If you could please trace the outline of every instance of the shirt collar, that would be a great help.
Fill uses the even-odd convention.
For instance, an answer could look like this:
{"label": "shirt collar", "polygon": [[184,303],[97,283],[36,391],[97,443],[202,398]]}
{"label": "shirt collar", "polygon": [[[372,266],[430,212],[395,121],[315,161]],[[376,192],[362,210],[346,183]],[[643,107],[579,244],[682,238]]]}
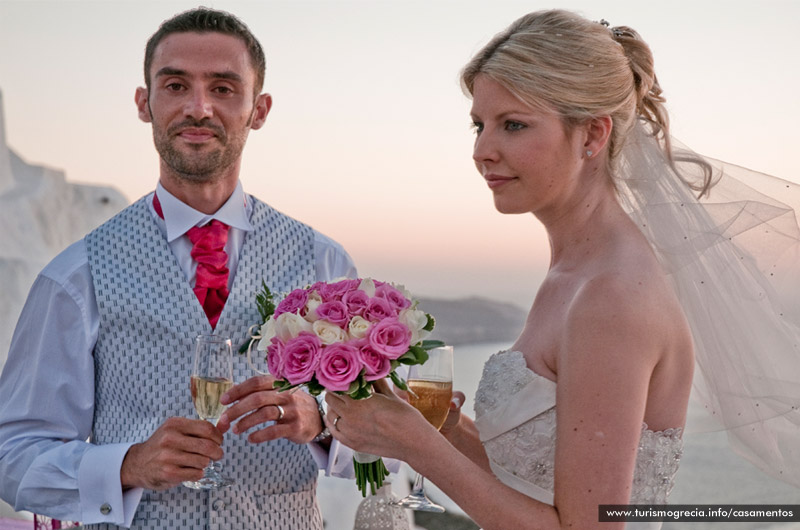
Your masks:
{"label": "shirt collar", "polygon": [[195,226],[203,226],[215,218],[233,228],[249,231],[253,229],[249,219],[252,209],[251,201],[248,201],[243,191],[242,185],[239,180],[235,189],[227,201],[213,214],[206,214],[195,209],[181,201],[165,189],[159,181],[156,191],[164,216],[167,234],[167,241],[171,242],[185,234],[189,229]]}

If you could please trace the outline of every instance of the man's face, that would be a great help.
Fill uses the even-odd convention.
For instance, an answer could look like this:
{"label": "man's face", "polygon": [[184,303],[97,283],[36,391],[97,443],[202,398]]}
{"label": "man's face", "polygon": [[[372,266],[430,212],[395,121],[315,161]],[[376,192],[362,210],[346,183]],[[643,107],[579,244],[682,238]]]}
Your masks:
{"label": "man's face", "polygon": [[155,49],[150,73],[151,85],[149,89],[139,88],[135,95],[140,118],[144,121],[152,123],[155,146],[161,158],[162,175],[166,172],[180,179],[195,182],[212,182],[231,174],[237,176],[242,152],[250,129],[259,129],[263,124],[272,102],[267,95],[254,96],[255,72],[251,64],[245,43],[236,37],[219,33],[173,33],[164,38]]}

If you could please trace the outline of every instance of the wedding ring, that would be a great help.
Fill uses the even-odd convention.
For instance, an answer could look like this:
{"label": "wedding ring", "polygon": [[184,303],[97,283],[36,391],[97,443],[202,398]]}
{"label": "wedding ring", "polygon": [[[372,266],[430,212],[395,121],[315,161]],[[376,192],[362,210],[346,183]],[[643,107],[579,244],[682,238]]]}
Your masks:
{"label": "wedding ring", "polygon": [[333,420],[332,424],[334,428],[338,430],[337,426],[338,422],[341,418],[341,416],[338,416]]}
{"label": "wedding ring", "polygon": [[284,418],[285,412],[284,408],[280,405],[276,404],[273,406],[277,407],[278,411],[278,418],[274,421],[279,422]]}

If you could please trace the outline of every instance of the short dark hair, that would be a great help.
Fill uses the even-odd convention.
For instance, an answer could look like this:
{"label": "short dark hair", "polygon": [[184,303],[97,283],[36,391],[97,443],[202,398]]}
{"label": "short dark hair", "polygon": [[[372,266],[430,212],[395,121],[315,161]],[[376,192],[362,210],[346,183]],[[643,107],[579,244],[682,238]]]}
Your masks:
{"label": "short dark hair", "polygon": [[150,69],[156,47],[169,34],[194,32],[199,33],[208,33],[212,32],[235,36],[244,42],[249,52],[252,65],[256,73],[255,96],[262,90],[265,75],[266,63],[264,52],[259,42],[244,23],[232,14],[222,11],[201,7],[178,14],[163,22],[155,33],[149,38],[145,49],[144,74],[146,87],[150,90]]}

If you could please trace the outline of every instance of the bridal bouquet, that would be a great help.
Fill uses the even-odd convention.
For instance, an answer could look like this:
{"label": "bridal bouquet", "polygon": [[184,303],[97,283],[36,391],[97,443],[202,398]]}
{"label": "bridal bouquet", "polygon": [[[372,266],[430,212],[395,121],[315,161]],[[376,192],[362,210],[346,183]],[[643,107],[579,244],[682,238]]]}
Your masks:
{"label": "bridal bouquet", "polygon": [[[325,391],[348,395],[354,399],[363,399],[372,396],[372,382],[388,376],[399,389],[408,390],[406,383],[395,371],[399,366],[421,364],[428,359],[427,350],[442,345],[440,341],[425,340],[435,326],[433,317],[417,308],[417,302],[399,285],[367,279],[346,279],[330,283],[318,282],[308,287],[292,291],[275,306],[272,294],[264,283],[257,297],[257,304],[263,320],[258,334],[251,333],[252,341],[258,340],[257,350],[266,353],[269,372],[276,378],[275,387],[284,390],[303,385],[315,396]],[[354,464],[358,489],[365,495],[368,482],[373,496],[388,473],[381,459],[375,456],[356,452]]]}

